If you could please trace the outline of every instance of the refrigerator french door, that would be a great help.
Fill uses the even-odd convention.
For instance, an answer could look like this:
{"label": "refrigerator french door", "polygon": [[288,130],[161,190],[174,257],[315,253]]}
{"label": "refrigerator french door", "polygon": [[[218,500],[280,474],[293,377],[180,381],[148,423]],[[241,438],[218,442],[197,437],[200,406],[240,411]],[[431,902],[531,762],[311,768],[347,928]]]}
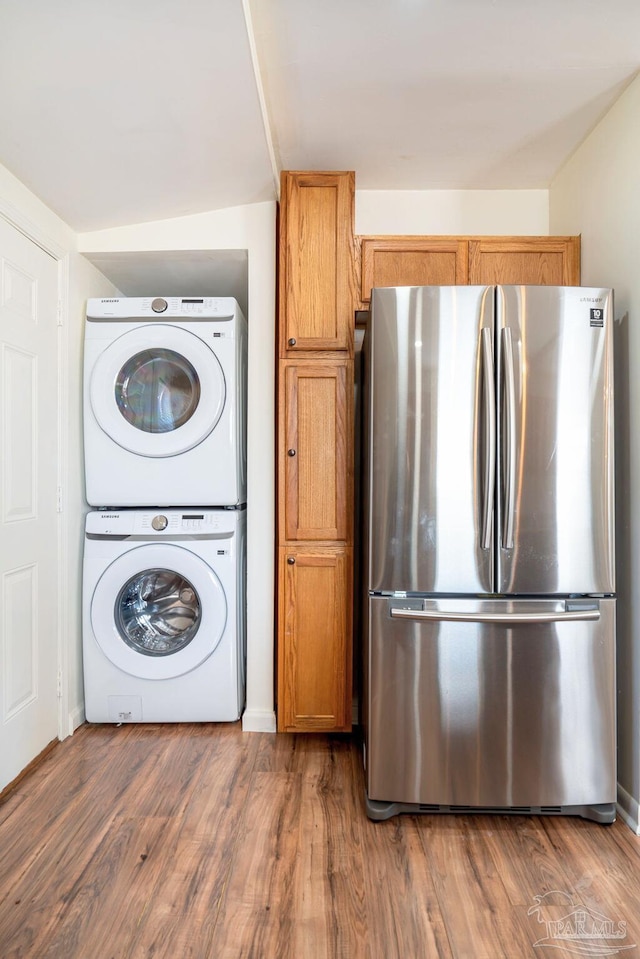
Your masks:
{"label": "refrigerator french door", "polygon": [[613,523],[612,292],[606,289],[486,286],[378,289],[373,291],[371,319],[365,335],[364,418],[365,581],[364,710],[367,809],[372,818],[385,818],[405,809],[475,808],[576,813],[611,822],[615,812],[615,602]]}

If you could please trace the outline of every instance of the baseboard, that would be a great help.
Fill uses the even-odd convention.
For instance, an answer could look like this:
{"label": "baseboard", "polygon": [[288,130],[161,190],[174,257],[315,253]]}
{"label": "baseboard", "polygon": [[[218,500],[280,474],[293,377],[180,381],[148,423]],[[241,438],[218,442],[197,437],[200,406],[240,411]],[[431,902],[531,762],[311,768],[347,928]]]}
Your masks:
{"label": "baseboard", "polygon": [[84,703],[71,710],[69,717],[69,735],[70,735],[85,722],[85,718]]}
{"label": "baseboard", "polygon": [[640,805],[618,782],[617,789],[617,810],[620,817],[636,835],[640,835]]}
{"label": "baseboard", "polygon": [[251,732],[276,733],[276,717],[274,711],[267,711],[246,709],[242,717],[242,726],[243,732]]}

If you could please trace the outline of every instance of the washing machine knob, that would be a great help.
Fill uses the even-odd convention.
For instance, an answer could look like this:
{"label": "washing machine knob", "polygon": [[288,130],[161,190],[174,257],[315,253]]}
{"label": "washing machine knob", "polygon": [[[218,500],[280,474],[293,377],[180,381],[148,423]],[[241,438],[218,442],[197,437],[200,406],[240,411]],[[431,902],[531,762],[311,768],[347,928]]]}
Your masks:
{"label": "washing machine knob", "polygon": [[151,306],[153,311],[157,313],[162,313],[168,308],[168,304],[166,300],[162,298],[157,298],[152,301]]}
{"label": "washing machine knob", "polygon": [[154,530],[159,531],[165,530],[168,524],[168,520],[166,516],[160,514],[154,517],[151,524]]}

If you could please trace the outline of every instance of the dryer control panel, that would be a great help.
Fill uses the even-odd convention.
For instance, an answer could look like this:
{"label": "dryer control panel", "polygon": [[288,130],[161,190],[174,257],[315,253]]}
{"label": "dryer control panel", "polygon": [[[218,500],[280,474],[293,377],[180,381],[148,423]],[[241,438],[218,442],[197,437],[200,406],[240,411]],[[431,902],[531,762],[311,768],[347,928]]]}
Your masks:
{"label": "dryer control panel", "polygon": [[126,297],[124,298],[90,298],[87,303],[87,320],[91,322],[106,320],[112,321],[117,320],[149,319],[158,320],[182,318],[192,320],[216,320],[220,321],[231,320],[240,312],[237,301],[231,297]]}

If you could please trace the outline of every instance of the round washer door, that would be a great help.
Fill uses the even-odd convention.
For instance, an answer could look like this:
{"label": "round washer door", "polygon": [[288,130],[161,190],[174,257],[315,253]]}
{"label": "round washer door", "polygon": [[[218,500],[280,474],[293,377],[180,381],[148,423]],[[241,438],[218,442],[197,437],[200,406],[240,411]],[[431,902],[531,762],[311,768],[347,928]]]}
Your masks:
{"label": "round washer door", "polygon": [[221,640],[227,622],[227,604],[223,588],[216,574],[203,560],[187,549],[170,544],[153,544],[135,548],[118,557],[103,573],[95,588],[91,604],[91,622],[95,637],[102,651],[116,667],[135,677],[156,680],[178,677],[201,665],[214,651]]}
{"label": "round washer door", "polygon": [[188,331],[169,325],[154,324],[129,331],[111,343],[99,357],[93,369],[90,384],[91,407],[101,428],[116,444],[133,453],[150,457],[165,457],[180,454],[200,444],[216,426],[224,408],[226,388],[223,370],[216,356],[203,340]]}

